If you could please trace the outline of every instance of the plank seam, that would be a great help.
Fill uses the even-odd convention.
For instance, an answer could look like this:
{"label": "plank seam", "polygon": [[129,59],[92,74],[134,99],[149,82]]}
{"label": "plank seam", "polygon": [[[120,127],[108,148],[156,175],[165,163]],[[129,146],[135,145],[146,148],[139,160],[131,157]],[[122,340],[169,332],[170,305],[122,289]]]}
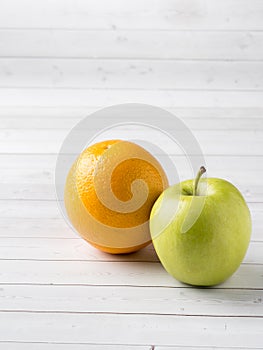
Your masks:
{"label": "plank seam", "polygon": [[19,313],[42,314],[67,314],[90,315],[127,315],[131,316],[142,315],[167,316],[187,318],[189,317],[194,318],[244,318],[263,319],[263,315],[246,315],[242,314],[236,315],[229,315],[223,314],[225,315],[205,314],[194,314],[172,313],[163,313],[141,312],[124,312],[98,311],[94,312],[90,311],[72,311],[50,310],[28,310],[18,309],[16,310],[0,310],[0,313]]}
{"label": "plank seam", "polygon": [[205,62],[209,61],[214,62],[263,62],[263,59],[243,59],[221,58],[222,59],[214,58],[216,59],[210,58],[196,58],[192,59],[184,58],[166,57],[162,58],[162,57],[149,57],[143,56],[130,58],[132,57],[111,56],[113,57],[102,56],[98,56],[97,58],[89,56],[66,56],[68,57],[62,56],[28,56],[0,55],[0,59],[50,59],[71,60],[75,60],[73,59],[82,60],[120,60],[125,61],[130,60],[139,61],[137,60],[143,61],[141,60],[150,61],[183,61],[181,62],[190,61]]}
{"label": "plank seam", "polygon": [[111,288],[112,287],[119,287],[123,288],[127,287],[136,288],[155,288],[166,289],[164,288],[173,289],[209,289],[222,290],[255,291],[263,291],[263,288],[251,287],[221,287],[217,286],[211,287],[201,287],[183,286],[185,285],[179,286],[174,286],[152,285],[144,285],[124,284],[126,285],[120,284],[98,284],[70,283],[44,283],[16,282],[12,283],[4,282],[0,282],[0,286],[35,286],[64,287],[103,287],[103,288],[107,287]]}

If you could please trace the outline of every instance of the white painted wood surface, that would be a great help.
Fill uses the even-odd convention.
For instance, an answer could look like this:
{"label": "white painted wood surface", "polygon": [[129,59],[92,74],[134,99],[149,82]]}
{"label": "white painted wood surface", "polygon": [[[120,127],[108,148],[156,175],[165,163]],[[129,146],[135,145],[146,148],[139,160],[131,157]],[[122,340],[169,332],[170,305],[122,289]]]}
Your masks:
{"label": "white painted wood surface", "polygon": [[[40,349],[140,350],[197,349],[263,349],[263,64],[263,0],[257,0],[110,0],[58,0],[54,1],[34,0],[0,0],[0,348],[9,350]],[[56,158],[63,140],[71,128],[85,116],[105,106],[125,102],[140,102],[164,107],[182,119],[192,131],[203,149],[209,176],[222,177],[234,183],[242,192],[248,203],[253,218],[253,229],[250,247],[242,265],[228,281],[214,288],[194,288],[181,284],[168,275],[161,266],[152,246],[128,256],[111,256],[98,251],[86,243],[68,227],[57,206],[53,183]],[[163,136],[158,139],[174,161],[183,179],[189,177],[184,158]],[[121,134],[152,139],[156,134],[134,128],[132,132],[122,127]],[[104,133],[105,139],[117,136],[120,131]]]}

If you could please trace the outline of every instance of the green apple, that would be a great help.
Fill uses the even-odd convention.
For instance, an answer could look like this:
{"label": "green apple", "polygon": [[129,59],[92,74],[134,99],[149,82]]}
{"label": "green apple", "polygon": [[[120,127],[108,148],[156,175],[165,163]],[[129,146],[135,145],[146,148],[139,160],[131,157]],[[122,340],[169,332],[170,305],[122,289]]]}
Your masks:
{"label": "green apple", "polygon": [[243,196],[235,186],[225,180],[217,178],[200,178],[205,171],[205,167],[201,167],[195,179],[185,181],[170,187],[163,192],[153,206],[150,218],[150,230],[155,250],[162,264],[168,273],[180,281],[191,285],[210,286],[221,283],[233,274],[240,265],[246,253],[249,244],[251,232],[251,218],[249,210]]}

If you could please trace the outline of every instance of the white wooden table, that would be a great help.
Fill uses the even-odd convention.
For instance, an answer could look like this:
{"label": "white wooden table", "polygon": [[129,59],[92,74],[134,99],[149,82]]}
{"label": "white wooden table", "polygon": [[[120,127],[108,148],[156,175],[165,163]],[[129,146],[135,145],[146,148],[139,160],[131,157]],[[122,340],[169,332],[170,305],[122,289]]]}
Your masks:
{"label": "white wooden table", "polygon": [[[0,276],[0,348],[5,350],[38,349],[144,350],[195,349],[263,349],[263,59],[263,0],[174,0],[93,1],[89,0],[48,1],[40,0],[0,0]],[[251,210],[253,221],[252,240],[244,262],[236,273],[225,283],[212,289],[192,288],[176,281],[163,270],[151,246],[137,253],[121,257],[104,254],[89,246],[68,227],[60,213],[55,198],[53,179],[56,159],[60,146],[71,127],[89,113],[105,106],[124,102],[142,102],[168,108],[183,120],[197,138],[204,152],[210,176],[223,177],[234,183],[242,192]]]}

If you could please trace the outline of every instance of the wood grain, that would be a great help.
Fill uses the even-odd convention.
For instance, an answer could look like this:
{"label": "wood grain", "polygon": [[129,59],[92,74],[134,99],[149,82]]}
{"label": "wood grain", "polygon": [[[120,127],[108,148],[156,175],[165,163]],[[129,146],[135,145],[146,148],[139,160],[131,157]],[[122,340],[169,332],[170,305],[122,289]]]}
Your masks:
{"label": "wood grain", "polygon": [[[54,350],[52,349],[59,350],[83,350],[83,349],[87,350],[87,348],[90,350],[123,350],[125,347],[125,350],[132,350],[136,349],[141,350],[152,350],[151,346],[146,345],[144,346],[139,345],[115,344],[100,344],[83,343],[81,344],[71,343],[45,342],[26,342],[10,341],[8,342],[4,341],[0,341],[0,345],[2,346],[7,350]],[[156,346],[155,349],[160,350]],[[191,350],[193,349],[188,349]]]}
{"label": "wood grain", "polygon": [[116,59],[110,60],[96,59],[92,60],[88,59],[24,59],[18,58],[16,59],[0,59],[0,87],[43,88],[110,88],[117,89],[122,88],[135,89],[139,87],[142,89],[165,89],[169,90],[178,89],[202,90],[206,89],[215,90],[263,90],[263,62],[205,61],[169,61],[165,62],[162,60],[125,60]]}
{"label": "wood grain", "polygon": [[[107,285],[116,286],[128,285],[132,286],[167,287],[179,287],[183,285],[171,277],[163,268],[159,263],[143,262],[88,261],[33,261],[21,260],[17,261],[9,260],[1,260],[2,271],[0,277],[0,284],[13,284],[18,285],[23,284],[38,284],[81,285],[92,285],[103,286]],[[221,286],[228,289],[262,289],[263,276],[262,275],[262,265],[258,264],[242,264],[235,274]]]}
{"label": "wood grain", "polygon": [[[225,155],[238,156],[242,155],[249,156],[261,156],[263,147],[263,130],[212,130],[208,132],[205,130],[194,130],[193,135],[198,141],[204,155]],[[68,135],[68,130],[37,130],[32,129],[26,130],[8,129],[0,130],[0,145],[2,153],[20,153],[47,154],[45,153],[57,154],[61,147],[62,143]],[[138,130],[138,126],[131,126],[128,130],[121,127],[113,126],[102,132],[98,136],[94,138],[93,143],[109,139],[143,140],[153,143],[152,140],[161,145],[164,152],[169,155],[183,155],[183,152],[176,142],[172,140],[161,131],[145,126],[141,126]],[[86,139],[88,145],[91,140],[86,137],[87,133],[85,129],[78,129],[79,138]],[[183,131],[175,130],[173,137],[177,137],[182,135]],[[197,155],[201,152],[196,148],[192,154]],[[80,148],[79,153],[83,150]],[[93,135],[96,135],[94,131]]]}
{"label": "wood grain", "polygon": [[[94,249],[86,242],[82,239],[68,237],[72,239],[65,239],[53,238],[52,240],[43,238],[35,239],[37,238],[0,238],[0,260],[34,260],[70,261],[111,261],[122,262],[124,261],[159,262],[159,260],[152,245],[151,245],[136,253],[123,256],[119,256],[104,254]],[[263,258],[262,254],[263,246],[263,241],[253,241],[250,244],[248,251],[244,260],[244,263],[249,264],[263,264]]]}
{"label": "wood grain", "polygon": [[[263,8],[261,0],[222,0],[219,2],[216,0],[211,0],[204,2],[200,0],[191,1],[175,0],[171,1],[167,0],[160,0],[153,2],[149,0],[136,0],[125,2],[118,0],[105,1],[97,3],[91,0],[68,0],[66,8],[63,0],[58,0],[51,5],[49,2],[42,1],[24,0],[23,4],[15,0],[10,0],[3,5],[0,17],[1,28],[51,28],[56,29],[60,28],[67,29],[125,29],[134,30],[138,29],[149,30],[157,29],[168,30],[245,30],[262,30],[262,16]],[[25,8],[30,8],[30,14],[24,11]],[[14,16],[14,13],[19,14],[23,13],[23,16]]]}
{"label": "wood grain", "polygon": [[207,315],[212,316],[215,314],[222,316],[226,315],[239,317],[250,316],[263,316],[262,290],[250,290],[246,291],[215,288],[212,289],[183,287],[179,288],[163,288],[153,287],[149,288],[145,287],[114,287],[110,286],[102,288],[98,286],[63,286],[55,285],[51,286],[45,285],[3,285],[0,290],[0,312],[6,311],[45,312],[56,312],[81,313],[128,313],[133,314],[192,315],[198,316]]}
{"label": "wood grain", "polygon": [[29,57],[42,58],[46,57],[59,58],[88,58],[157,59],[161,59],[168,60],[172,59],[223,60],[248,60],[257,61],[263,59],[263,44],[262,46],[263,34],[261,31],[233,31],[228,32],[224,31],[216,32],[218,31],[166,31],[154,30],[150,31],[108,30],[107,31],[95,30],[86,31],[80,30],[59,30],[34,29],[30,30],[20,29],[2,29],[0,32],[0,51],[2,57]]}
{"label": "wood grain", "polygon": [[[49,111],[44,116],[40,116],[38,112],[34,117],[30,116],[20,117],[4,116],[0,116],[1,121],[0,125],[0,129],[66,129],[69,131],[80,121],[86,117],[89,116],[95,111],[84,107],[82,112],[77,111],[72,113],[72,117],[65,117],[69,112],[64,113],[62,108],[61,115],[57,116],[55,111],[53,117],[49,116]],[[240,118],[234,117],[229,117],[230,112],[225,111],[225,116],[215,117],[214,118],[210,111],[210,117],[201,117],[197,118],[198,112],[193,112],[194,117],[182,117],[181,113],[175,114],[192,130],[226,130],[230,129],[237,130],[263,130],[263,124],[261,116],[253,116],[258,114],[252,110],[251,110],[248,117],[240,116]],[[23,109],[21,108],[21,114],[23,114]]]}
{"label": "wood grain", "polygon": [[[136,344],[131,345],[123,344],[100,344],[83,343],[81,344],[71,343],[45,342],[22,342],[12,341],[10,342],[0,341],[0,344],[4,346],[8,350],[54,350],[52,349],[59,350],[80,350],[84,349],[97,350],[132,350],[136,349],[141,350],[171,350],[171,346],[164,346],[144,345],[144,346]],[[199,350],[200,347],[187,346],[187,350]],[[180,350],[183,348],[180,346],[172,346],[172,350]],[[245,347],[236,347],[235,345],[234,350],[243,350]],[[257,350],[256,348],[246,347],[247,350]],[[232,347],[221,347],[221,349],[229,349]]]}
{"label": "wood grain", "polygon": [[[91,114],[92,113],[102,109],[103,105],[86,104],[79,106],[71,106],[63,107],[63,105],[53,105],[55,106],[41,105],[35,106],[31,104],[29,105],[16,105],[14,103],[11,105],[1,106],[0,111],[1,125],[3,122],[3,128],[7,127],[5,123],[10,119],[13,123],[11,128],[16,128],[16,122],[18,123],[17,127],[20,128],[24,120],[27,129],[27,122],[29,118],[33,124],[35,120],[41,124],[44,128],[48,128],[48,124],[52,120],[54,120],[54,128],[61,128],[63,122],[67,123],[67,119],[72,119],[76,122]],[[250,119],[253,125],[253,119],[261,119],[263,116],[263,108],[254,106],[252,107],[224,107],[220,106],[206,107],[194,107],[189,105],[184,107],[164,107],[169,111],[186,122],[191,118],[196,125],[204,119],[212,125],[214,120],[217,124],[211,128],[218,128],[220,124],[220,120],[225,122],[227,120],[235,125],[234,129],[246,122],[249,130]],[[62,124],[56,119],[63,120]],[[204,129],[205,125],[201,124]],[[55,124],[59,122],[59,126]],[[67,129],[67,124],[65,126]]]}
{"label": "wood grain", "polygon": [[[50,217],[38,213],[34,211],[34,206],[37,204],[42,211],[44,211],[43,206],[40,201],[32,201],[31,205],[25,202],[18,201],[12,205],[11,204],[6,212],[1,208],[0,227],[0,237],[9,238],[24,238],[43,238],[54,239],[63,238],[70,239],[72,238],[77,239],[76,235],[68,226],[61,215]],[[263,215],[262,203],[249,203],[249,205],[251,212],[253,224],[252,236],[252,240],[257,241],[262,241],[263,237],[262,233]],[[17,213],[21,207],[21,202],[25,208],[22,215],[18,216]],[[9,203],[5,200],[6,205]],[[2,208],[4,206],[2,201]],[[55,208],[55,214],[57,213]]]}
{"label": "wood grain", "polygon": [[[19,341],[37,341],[87,343],[107,344],[112,343],[123,343],[143,345],[145,344],[189,346],[193,343],[197,342],[202,346],[214,346],[218,336],[222,346],[259,347],[262,345],[262,320],[258,318],[216,317],[193,317],[150,315],[129,315],[107,314],[65,314],[19,313],[14,312],[0,314],[0,320],[3,332],[1,338],[5,340],[11,339]],[[97,333],[98,329],[103,329],[98,339]],[[189,328],[191,331],[191,337],[189,337]],[[12,329],[8,326],[12,323]]]}
{"label": "wood grain", "polygon": [[104,107],[115,104],[130,103],[143,103],[167,108],[176,107],[184,107],[201,108],[223,107],[224,108],[263,108],[262,91],[218,91],[206,90],[202,91],[198,90],[142,90],[138,87],[136,90],[132,89],[47,89],[41,88],[35,89],[24,89],[22,95],[20,89],[16,88],[6,89],[0,89],[0,107],[16,106],[27,107],[46,106],[53,107],[60,106],[64,108],[69,107],[97,106]]}

